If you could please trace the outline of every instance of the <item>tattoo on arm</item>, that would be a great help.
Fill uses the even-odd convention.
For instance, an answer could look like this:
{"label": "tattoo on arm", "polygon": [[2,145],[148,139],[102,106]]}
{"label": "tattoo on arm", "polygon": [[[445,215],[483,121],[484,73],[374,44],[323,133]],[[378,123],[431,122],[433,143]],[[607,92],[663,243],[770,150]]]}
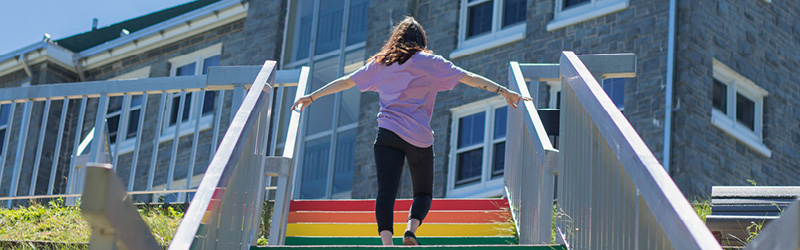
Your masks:
{"label": "tattoo on arm", "polygon": [[482,86],[481,88],[486,91],[488,91],[488,87],[486,86]]}

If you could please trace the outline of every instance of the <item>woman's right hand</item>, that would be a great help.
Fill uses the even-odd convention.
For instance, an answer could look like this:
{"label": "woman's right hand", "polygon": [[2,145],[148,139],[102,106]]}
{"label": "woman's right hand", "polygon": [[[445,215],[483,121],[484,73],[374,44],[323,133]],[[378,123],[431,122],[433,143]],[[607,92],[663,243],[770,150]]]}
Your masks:
{"label": "woman's right hand", "polygon": [[313,102],[313,97],[312,99],[311,95],[306,95],[302,97],[301,97],[295,102],[291,108],[293,110],[297,111],[301,111],[304,109]]}

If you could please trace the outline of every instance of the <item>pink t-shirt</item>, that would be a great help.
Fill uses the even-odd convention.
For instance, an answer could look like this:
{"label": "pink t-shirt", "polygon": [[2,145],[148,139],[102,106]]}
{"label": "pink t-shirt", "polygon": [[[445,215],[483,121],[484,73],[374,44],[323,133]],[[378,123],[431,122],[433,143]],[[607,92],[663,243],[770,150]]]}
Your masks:
{"label": "pink t-shirt", "polygon": [[374,91],[379,93],[381,107],[377,116],[378,126],[392,131],[412,145],[423,148],[433,145],[433,133],[430,123],[437,92],[453,89],[466,72],[439,55],[434,55],[422,52],[418,52],[403,64],[395,63],[389,66],[378,63],[369,62],[364,66],[351,74],[350,77],[361,91]]}

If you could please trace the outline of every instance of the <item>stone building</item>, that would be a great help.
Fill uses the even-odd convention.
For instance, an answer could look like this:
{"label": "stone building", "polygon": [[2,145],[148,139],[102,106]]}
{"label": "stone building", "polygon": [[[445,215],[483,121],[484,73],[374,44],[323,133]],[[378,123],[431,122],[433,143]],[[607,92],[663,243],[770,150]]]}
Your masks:
{"label": "stone building", "polygon": [[[604,79],[603,87],[671,175],[687,197],[707,196],[712,185],[748,185],[748,179],[762,185],[799,185],[800,167],[796,164],[800,145],[800,104],[795,97],[800,92],[798,66],[800,46],[800,6],[790,1],[751,0],[677,1],[674,48],[670,49],[670,1],[628,0],[462,0],[443,1],[419,0],[370,1],[364,0],[284,0],[206,1],[201,0],[60,40],[43,43],[42,48],[20,50],[0,58],[0,86],[5,87],[132,77],[169,77],[186,73],[199,74],[209,65],[257,65],[268,59],[277,60],[281,69],[311,67],[311,91],[362,66],[365,60],[380,49],[394,24],[406,15],[414,16],[427,30],[429,49],[453,61],[456,65],[506,85],[510,60],[527,63],[556,63],[565,49],[580,54],[635,53],[638,61],[636,79]],[[373,198],[377,192],[371,144],[377,131],[378,94],[371,92],[361,93],[355,88],[319,99],[308,110],[305,124],[295,198],[307,199],[332,198]],[[503,155],[505,135],[506,104],[495,94],[462,85],[438,95],[431,125],[435,133],[435,197],[482,197],[502,195]],[[539,84],[537,108],[558,108],[560,82]],[[174,29],[181,37],[139,47],[131,37],[164,36]],[[405,175],[399,196],[410,197],[410,179]],[[8,131],[0,118],[0,131],[15,140],[19,125]],[[672,88],[671,112],[665,112],[668,88]],[[201,13],[212,13],[218,20],[200,22]],[[129,27],[132,20],[151,20],[147,23]],[[208,157],[196,159],[199,165],[207,163]],[[208,133],[201,135],[201,142],[210,141]],[[229,8],[239,11],[222,18]],[[187,165],[186,157],[179,157],[179,165]],[[127,131],[151,136],[149,131]],[[159,148],[170,148],[168,138]],[[667,73],[669,66],[675,67],[670,78]],[[171,22],[180,18],[182,28]],[[124,28],[129,34],[117,37]],[[194,168],[198,175],[205,168]],[[61,162],[70,159],[62,154]]]}

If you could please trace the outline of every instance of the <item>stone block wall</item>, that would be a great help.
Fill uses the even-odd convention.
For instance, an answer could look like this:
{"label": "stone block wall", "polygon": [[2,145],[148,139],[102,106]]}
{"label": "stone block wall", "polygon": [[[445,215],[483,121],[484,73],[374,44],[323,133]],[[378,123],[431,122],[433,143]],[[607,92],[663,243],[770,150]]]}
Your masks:
{"label": "stone block wall", "polygon": [[[667,51],[668,1],[631,0],[627,9],[548,32],[545,26],[553,19],[554,0],[534,0],[527,3],[525,39],[457,58],[450,58],[456,65],[507,86],[508,62],[515,61],[526,63],[557,63],[562,50],[573,51],[578,54],[617,53],[636,53],[638,61],[637,78],[629,81],[625,91],[625,115],[656,156],[661,159],[663,135],[663,109]],[[432,1],[421,0],[386,3],[371,3],[368,29],[371,36],[367,39],[367,54],[376,53],[388,36],[388,19],[390,9],[392,19],[399,22],[406,13],[411,14],[424,26],[428,39],[428,48],[447,58],[457,48],[460,8],[460,1]],[[450,109],[496,95],[461,84],[451,91],[438,93],[431,124],[435,134],[435,160],[434,197],[445,197],[450,147],[450,128],[452,121]],[[363,93],[361,101],[359,131],[353,191],[354,198],[374,198],[376,191],[371,143],[377,130],[375,119],[378,108],[376,93]],[[408,198],[411,193],[410,181],[405,177],[399,196]],[[547,88],[540,88],[543,103],[549,96]]]}
{"label": "stone block wall", "polygon": [[[717,1],[678,1],[678,27],[676,65],[675,103],[673,136],[672,175],[678,185],[690,200],[694,197],[709,197],[712,185],[750,185],[748,179],[753,180],[759,185],[800,185],[800,168],[797,163],[800,158],[800,117],[799,84],[800,74],[797,70],[800,63],[800,5],[790,1],[743,1],[721,0]],[[718,60],[768,92],[763,104],[763,142],[772,152],[771,157],[765,157],[711,124],[713,58]]]}

